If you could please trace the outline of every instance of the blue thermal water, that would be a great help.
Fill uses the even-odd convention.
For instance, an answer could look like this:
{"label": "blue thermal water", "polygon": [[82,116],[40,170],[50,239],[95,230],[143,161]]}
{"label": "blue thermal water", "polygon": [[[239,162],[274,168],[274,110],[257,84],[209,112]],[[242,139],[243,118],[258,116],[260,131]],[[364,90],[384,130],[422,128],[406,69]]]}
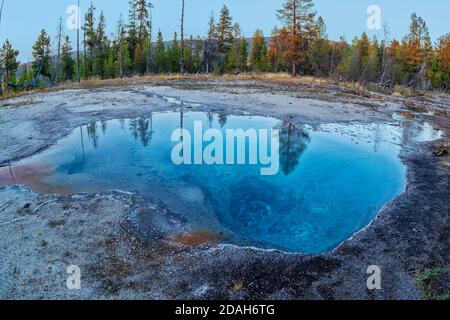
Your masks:
{"label": "blue thermal water", "polygon": [[[137,192],[141,195],[151,197],[158,194],[157,190],[164,190],[167,205],[173,200],[190,202],[189,211],[185,216],[192,215],[192,221],[201,221],[202,228],[208,227],[210,218],[193,217],[205,211],[212,212],[219,224],[211,222],[211,229],[230,235],[229,240],[235,235],[241,244],[306,253],[317,253],[331,250],[369,224],[381,209],[405,189],[405,168],[398,157],[401,134],[397,129],[386,125],[330,125],[317,128],[295,126],[290,123],[271,118],[188,112],[152,113],[142,118],[95,122],[77,129],[69,136],[45,152],[26,161],[50,164],[53,169],[51,174],[42,178],[43,183],[77,192],[118,189]],[[192,133],[194,121],[203,121],[203,128],[230,129],[269,129],[276,128],[280,130],[280,171],[274,176],[261,176],[259,165],[174,165],[171,159],[172,149],[176,143],[171,141],[172,132],[182,126]],[[197,190],[187,196],[178,190]]]}

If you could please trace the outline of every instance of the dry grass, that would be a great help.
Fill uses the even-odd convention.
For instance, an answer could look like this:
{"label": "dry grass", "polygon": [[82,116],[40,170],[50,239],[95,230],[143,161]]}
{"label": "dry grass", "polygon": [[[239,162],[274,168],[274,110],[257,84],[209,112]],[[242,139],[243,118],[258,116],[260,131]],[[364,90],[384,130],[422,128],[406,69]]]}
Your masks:
{"label": "dry grass", "polygon": [[428,110],[425,106],[421,105],[416,104],[418,103],[414,103],[411,101],[409,101],[405,103],[405,107],[409,110],[413,112],[421,113],[425,113],[429,111]]}
{"label": "dry grass", "polygon": [[400,112],[396,113],[400,116],[404,117],[406,119],[415,119],[416,117],[413,113],[405,111]]}
{"label": "dry grass", "polygon": [[[93,89],[107,87],[113,87],[146,84],[158,85],[160,83],[190,81],[259,81],[284,85],[308,85],[312,86],[337,85],[345,89],[347,93],[368,98],[372,98],[372,89],[362,84],[354,82],[339,81],[328,78],[321,78],[310,76],[303,76],[293,77],[287,73],[244,73],[239,75],[227,74],[223,75],[207,74],[193,74],[182,76],[178,74],[169,74],[155,75],[137,76],[120,79],[102,79],[96,78],[88,80],[84,80],[80,83],[75,82],[60,84],[54,87],[33,90],[27,91],[10,93],[0,96],[0,100],[2,100],[26,95],[30,93],[42,93],[70,89]],[[396,86],[393,91],[393,96],[413,97],[419,94],[411,89],[400,86]]]}
{"label": "dry grass", "polygon": [[201,230],[199,231],[195,231],[174,236],[170,238],[171,241],[185,245],[192,246],[196,246],[207,245],[213,247],[217,246],[222,238],[221,234],[216,233],[206,230]]}
{"label": "dry grass", "polygon": [[51,87],[19,92],[12,92],[0,96],[0,100],[23,96],[32,93],[40,93],[51,92],[70,89],[92,89],[110,87],[126,86],[144,84],[151,84],[156,85],[160,82],[195,81],[248,81],[252,80],[257,81],[266,81],[274,83],[287,84],[336,84],[329,79],[321,79],[309,76],[301,77],[292,77],[286,73],[247,73],[236,75],[218,75],[208,74],[188,75],[182,76],[178,74],[153,75],[141,76],[119,79],[102,79],[96,78],[84,80],[80,83],[73,82],[61,84]]}
{"label": "dry grass", "polygon": [[231,288],[230,291],[231,294],[234,294],[240,292],[244,287],[244,283],[242,279],[241,281],[235,282]]}

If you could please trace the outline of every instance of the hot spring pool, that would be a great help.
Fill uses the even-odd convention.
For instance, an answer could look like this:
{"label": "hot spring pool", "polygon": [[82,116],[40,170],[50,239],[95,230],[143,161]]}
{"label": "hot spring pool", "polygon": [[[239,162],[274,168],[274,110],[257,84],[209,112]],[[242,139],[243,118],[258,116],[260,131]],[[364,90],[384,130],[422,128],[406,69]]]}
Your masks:
{"label": "hot spring pool", "polygon": [[[331,124],[313,128],[265,117],[227,116],[223,113],[170,112],[150,114],[146,117],[91,123],[75,130],[68,136],[46,151],[12,166],[15,179],[43,192],[77,193],[104,190],[124,190],[136,192],[145,197],[162,197],[168,206],[177,202],[177,209],[195,227],[225,234],[229,242],[303,253],[318,253],[333,249],[371,222],[383,206],[403,192],[405,185],[405,167],[397,157],[404,135],[399,127],[386,124]],[[203,127],[223,130],[231,128],[280,129],[280,168],[277,175],[261,176],[259,165],[174,165],[170,157],[175,143],[171,141],[172,132],[181,126],[188,130],[193,130],[194,120],[203,122]],[[4,184],[10,172],[3,168],[0,174]]]}

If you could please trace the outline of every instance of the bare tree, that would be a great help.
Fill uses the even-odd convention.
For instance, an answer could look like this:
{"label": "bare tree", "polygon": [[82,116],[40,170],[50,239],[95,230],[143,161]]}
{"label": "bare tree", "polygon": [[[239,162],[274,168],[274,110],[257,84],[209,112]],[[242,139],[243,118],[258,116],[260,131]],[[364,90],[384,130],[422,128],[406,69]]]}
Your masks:
{"label": "bare tree", "polygon": [[387,50],[389,39],[388,40],[389,33],[389,29],[387,24],[385,24],[384,27],[384,35],[382,49],[382,60],[381,64],[382,74],[380,80],[380,85],[384,85],[384,81],[388,67],[387,58]]}
{"label": "bare tree", "polygon": [[148,3],[148,15],[149,15],[147,23],[148,31],[148,50],[147,54],[146,71],[147,74],[150,73],[151,61],[152,38],[152,28],[153,24],[152,17],[152,11],[151,11],[154,7],[152,3]]}
{"label": "bare tree", "polygon": [[120,17],[117,28],[118,35],[117,36],[117,41],[119,48],[119,73],[121,80],[124,76],[124,60],[123,56],[124,36],[124,32],[122,16],[120,16]]}
{"label": "bare tree", "polygon": [[80,4],[80,0],[78,0],[77,24],[77,81],[78,83],[81,81],[80,60],[80,18],[80,11],[81,13]]}
{"label": "bare tree", "polygon": [[185,54],[184,33],[184,24],[185,4],[185,0],[182,0],[182,4],[181,23],[181,43],[180,62],[180,71],[181,75],[184,75],[185,65],[185,60],[184,62],[185,56],[184,58]]}
{"label": "bare tree", "polygon": [[55,73],[53,82],[58,82],[59,80],[60,71],[61,59],[61,40],[63,35],[62,18],[63,17],[60,17],[58,26],[57,35],[57,60]]}

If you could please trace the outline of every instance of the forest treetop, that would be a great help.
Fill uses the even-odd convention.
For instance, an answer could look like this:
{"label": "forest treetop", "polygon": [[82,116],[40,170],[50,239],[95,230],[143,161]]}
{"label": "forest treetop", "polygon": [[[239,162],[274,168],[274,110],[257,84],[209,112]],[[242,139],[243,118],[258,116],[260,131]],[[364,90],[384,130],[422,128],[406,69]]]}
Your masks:
{"label": "forest treetop", "polygon": [[[251,40],[244,38],[238,23],[233,20],[230,10],[224,5],[217,20],[211,14],[207,35],[185,38],[184,31],[185,0],[180,0],[181,28],[174,33],[172,41],[165,41],[161,32],[152,22],[153,4],[148,0],[131,0],[127,17],[116,22],[115,34],[107,36],[106,31],[106,20],[102,10],[91,4],[84,14],[84,23],[80,31],[80,46],[74,49],[73,43],[77,41],[64,34],[60,18],[56,40],[52,42],[46,30],[41,31],[33,47],[33,60],[31,64],[20,65],[17,59],[19,53],[7,39],[0,49],[0,66],[3,90],[19,90],[38,85],[45,85],[76,80],[78,76],[83,79],[99,78],[105,79],[147,74],[186,73],[237,74],[247,72],[288,72],[294,75],[309,75],[345,81],[372,82],[385,87],[392,87],[399,84],[416,88],[450,90],[450,33],[440,37],[436,43],[432,43],[426,22],[420,17],[413,13],[411,17],[409,33],[401,39],[390,39],[387,26],[383,39],[371,38],[365,33],[348,43],[343,37],[337,41],[328,40],[325,21],[316,10],[313,0],[286,0],[278,11],[274,12],[281,23],[274,29],[269,37],[265,37],[261,30],[256,30]],[[179,20],[173,25],[179,25]]]}

